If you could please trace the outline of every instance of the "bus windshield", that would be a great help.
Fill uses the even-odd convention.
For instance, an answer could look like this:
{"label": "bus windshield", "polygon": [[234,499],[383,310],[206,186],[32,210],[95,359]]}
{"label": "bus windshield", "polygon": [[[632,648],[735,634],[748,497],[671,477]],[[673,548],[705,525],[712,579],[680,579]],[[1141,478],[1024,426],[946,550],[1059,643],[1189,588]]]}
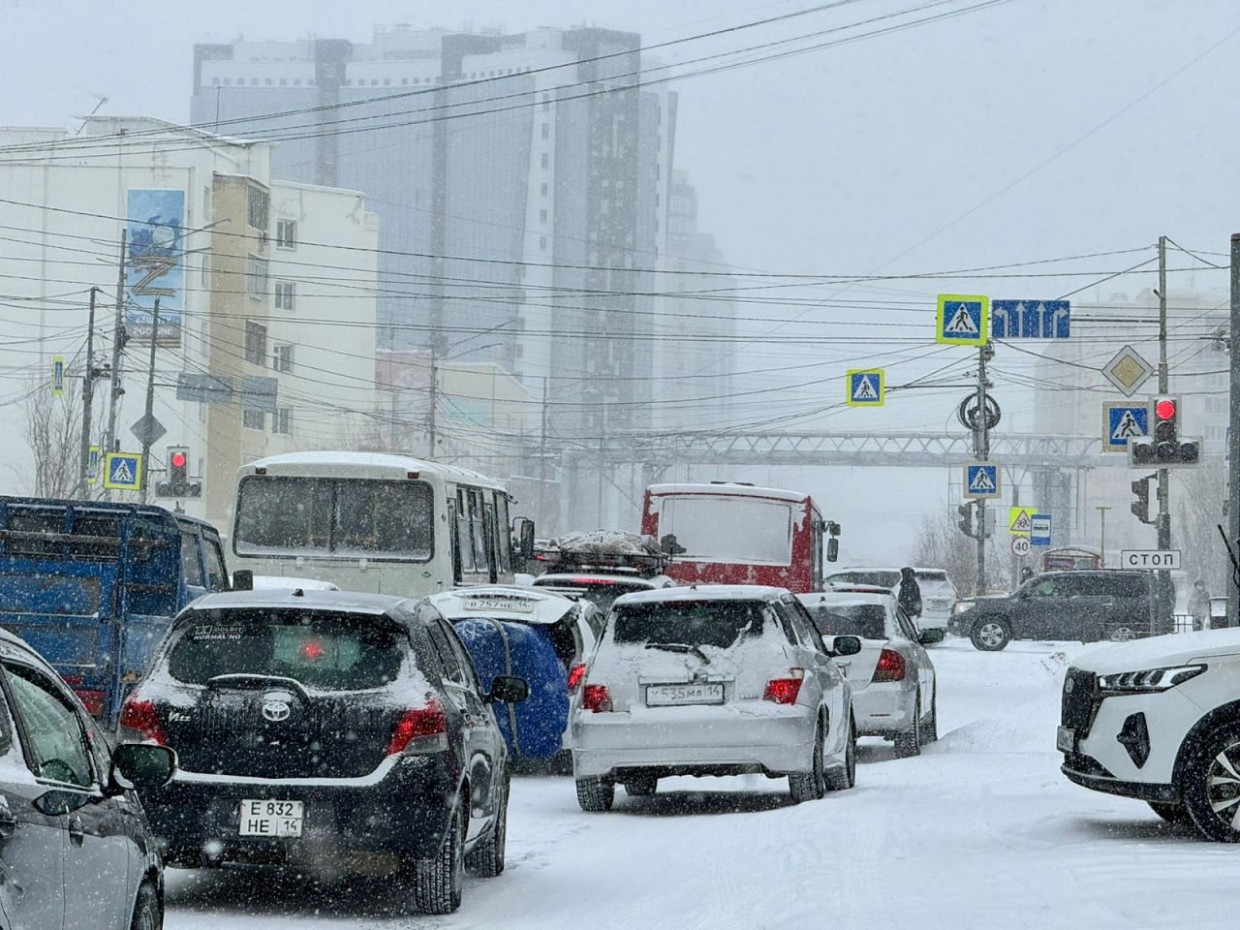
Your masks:
{"label": "bus windshield", "polygon": [[675,558],[688,560],[780,565],[787,565],[791,562],[793,530],[793,507],[786,502],[734,496],[716,497],[694,495],[681,497],[668,497],[663,500],[659,525],[660,538],[675,536],[672,553]]}
{"label": "bus windshield", "polygon": [[242,556],[314,554],[419,561],[429,561],[433,554],[433,496],[431,487],[423,481],[302,477],[252,476],[242,479],[238,488],[235,551]]}

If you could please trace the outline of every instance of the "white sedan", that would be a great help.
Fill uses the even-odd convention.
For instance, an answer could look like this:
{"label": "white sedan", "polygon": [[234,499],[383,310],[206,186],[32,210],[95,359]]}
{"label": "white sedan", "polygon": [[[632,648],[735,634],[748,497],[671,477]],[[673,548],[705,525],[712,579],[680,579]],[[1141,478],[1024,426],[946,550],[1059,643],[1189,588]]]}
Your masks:
{"label": "white sedan", "polygon": [[934,665],[922,644],[941,641],[944,632],[938,629],[920,630],[898,606],[890,591],[847,589],[798,595],[823,637],[852,633],[862,639],[861,652],[845,661],[852,694],[859,735],[877,736],[892,740],[898,757],[918,755],[923,744],[937,740],[936,686]]}

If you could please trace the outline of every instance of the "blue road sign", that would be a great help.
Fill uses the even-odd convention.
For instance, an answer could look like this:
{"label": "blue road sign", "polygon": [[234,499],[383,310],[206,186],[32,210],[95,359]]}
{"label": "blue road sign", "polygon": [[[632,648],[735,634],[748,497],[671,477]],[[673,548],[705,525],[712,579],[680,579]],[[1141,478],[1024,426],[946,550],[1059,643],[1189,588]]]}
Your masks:
{"label": "blue road sign", "polygon": [[996,498],[1000,496],[1001,490],[997,463],[973,463],[965,465],[964,484],[964,496],[969,498],[980,499]]}
{"label": "blue road sign", "polygon": [[1070,335],[1070,302],[1066,300],[996,300],[991,303],[992,338],[1001,339],[1026,338],[1053,339],[1067,339]]}
{"label": "blue road sign", "polygon": [[1050,514],[1034,514],[1031,519],[1030,543],[1034,546],[1051,546],[1051,540],[1052,518]]}
{"label": "blue road sign", "polygon": [[985,345],[988,338],[990,300],[982,294],[969,296],[941,294],[937,297],[936,342],[945,344],[966,345]]}
{"label": "blue road sign", "polygon": [[1123,452],[1127,450],[1130,440],[1149,436],[1149,409],[1147,405],[1137,404],[1106,402],[1104,406],[1104,422],[1103,451]]}
{"label": "blue road sign", "polygon": [[846,403],[850,406],[883,406],[885,398],[885,374],[883,370],[876,369],[872,370],[851,370],[847,372],[849,391]]}
{"label": "blue road sign", "polygon": [[140,490],[142,473],[141,462],[143,457],[138,453],[113,452],[105,454],[104,477],[103,484],[105,488],[128,490]]}

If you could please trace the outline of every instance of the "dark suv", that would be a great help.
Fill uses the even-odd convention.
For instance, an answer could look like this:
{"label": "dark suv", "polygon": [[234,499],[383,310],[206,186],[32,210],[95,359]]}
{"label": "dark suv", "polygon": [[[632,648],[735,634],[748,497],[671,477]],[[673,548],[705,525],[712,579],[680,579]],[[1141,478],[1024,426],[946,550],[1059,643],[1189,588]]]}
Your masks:
{"label": "dark suv", "polygon": [[489,693],[482,691],[468,655],[450,624],[427,602],[380,595],[297,589],[222,593],[199,598],[179,615],[147,675],[121,708],[121,734],[175,748],[181,769],[169,784],[141,795],[168,864],[192,867],[232,861],[297,864],[311,871],[378,866],[409,868],[418,909],[434,913],[452,912],[460,903],[463,864],[488,877],[503,871],[509,780],[508,753],[490,703],[523,700],[529,691],[523,679],[497,675]]}
{"label": "dark suv", "polygon": [[975,597],[969,606],[953,616],[950,626],[952,632],[969,637],[977,649],[988,651],[1002,650],[1013,639],[1100,641],[1105,640],[1125,640],[1153,634],[1155,614],[1150,572],[1104,570],[1048,572],[1034,577],[1009,595]]}

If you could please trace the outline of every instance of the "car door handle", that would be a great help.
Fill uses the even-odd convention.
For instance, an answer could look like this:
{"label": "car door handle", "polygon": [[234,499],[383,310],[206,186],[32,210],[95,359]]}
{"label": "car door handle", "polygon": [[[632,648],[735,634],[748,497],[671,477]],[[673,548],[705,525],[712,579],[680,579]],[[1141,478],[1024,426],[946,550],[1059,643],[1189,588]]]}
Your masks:
{"label": "car door handle", "polygon": [[6,838],[11,836],[15,833],[17,825],[17,821],[10,808],[6,797],[0,794],[0,838]]}
{"label": "car door handle", "polygon": [[83,844],[85,833],[83,821],[79,815],[75,814],[70,817],[68,825],[68,830],[69,836],[72,842],[79,846]]}

